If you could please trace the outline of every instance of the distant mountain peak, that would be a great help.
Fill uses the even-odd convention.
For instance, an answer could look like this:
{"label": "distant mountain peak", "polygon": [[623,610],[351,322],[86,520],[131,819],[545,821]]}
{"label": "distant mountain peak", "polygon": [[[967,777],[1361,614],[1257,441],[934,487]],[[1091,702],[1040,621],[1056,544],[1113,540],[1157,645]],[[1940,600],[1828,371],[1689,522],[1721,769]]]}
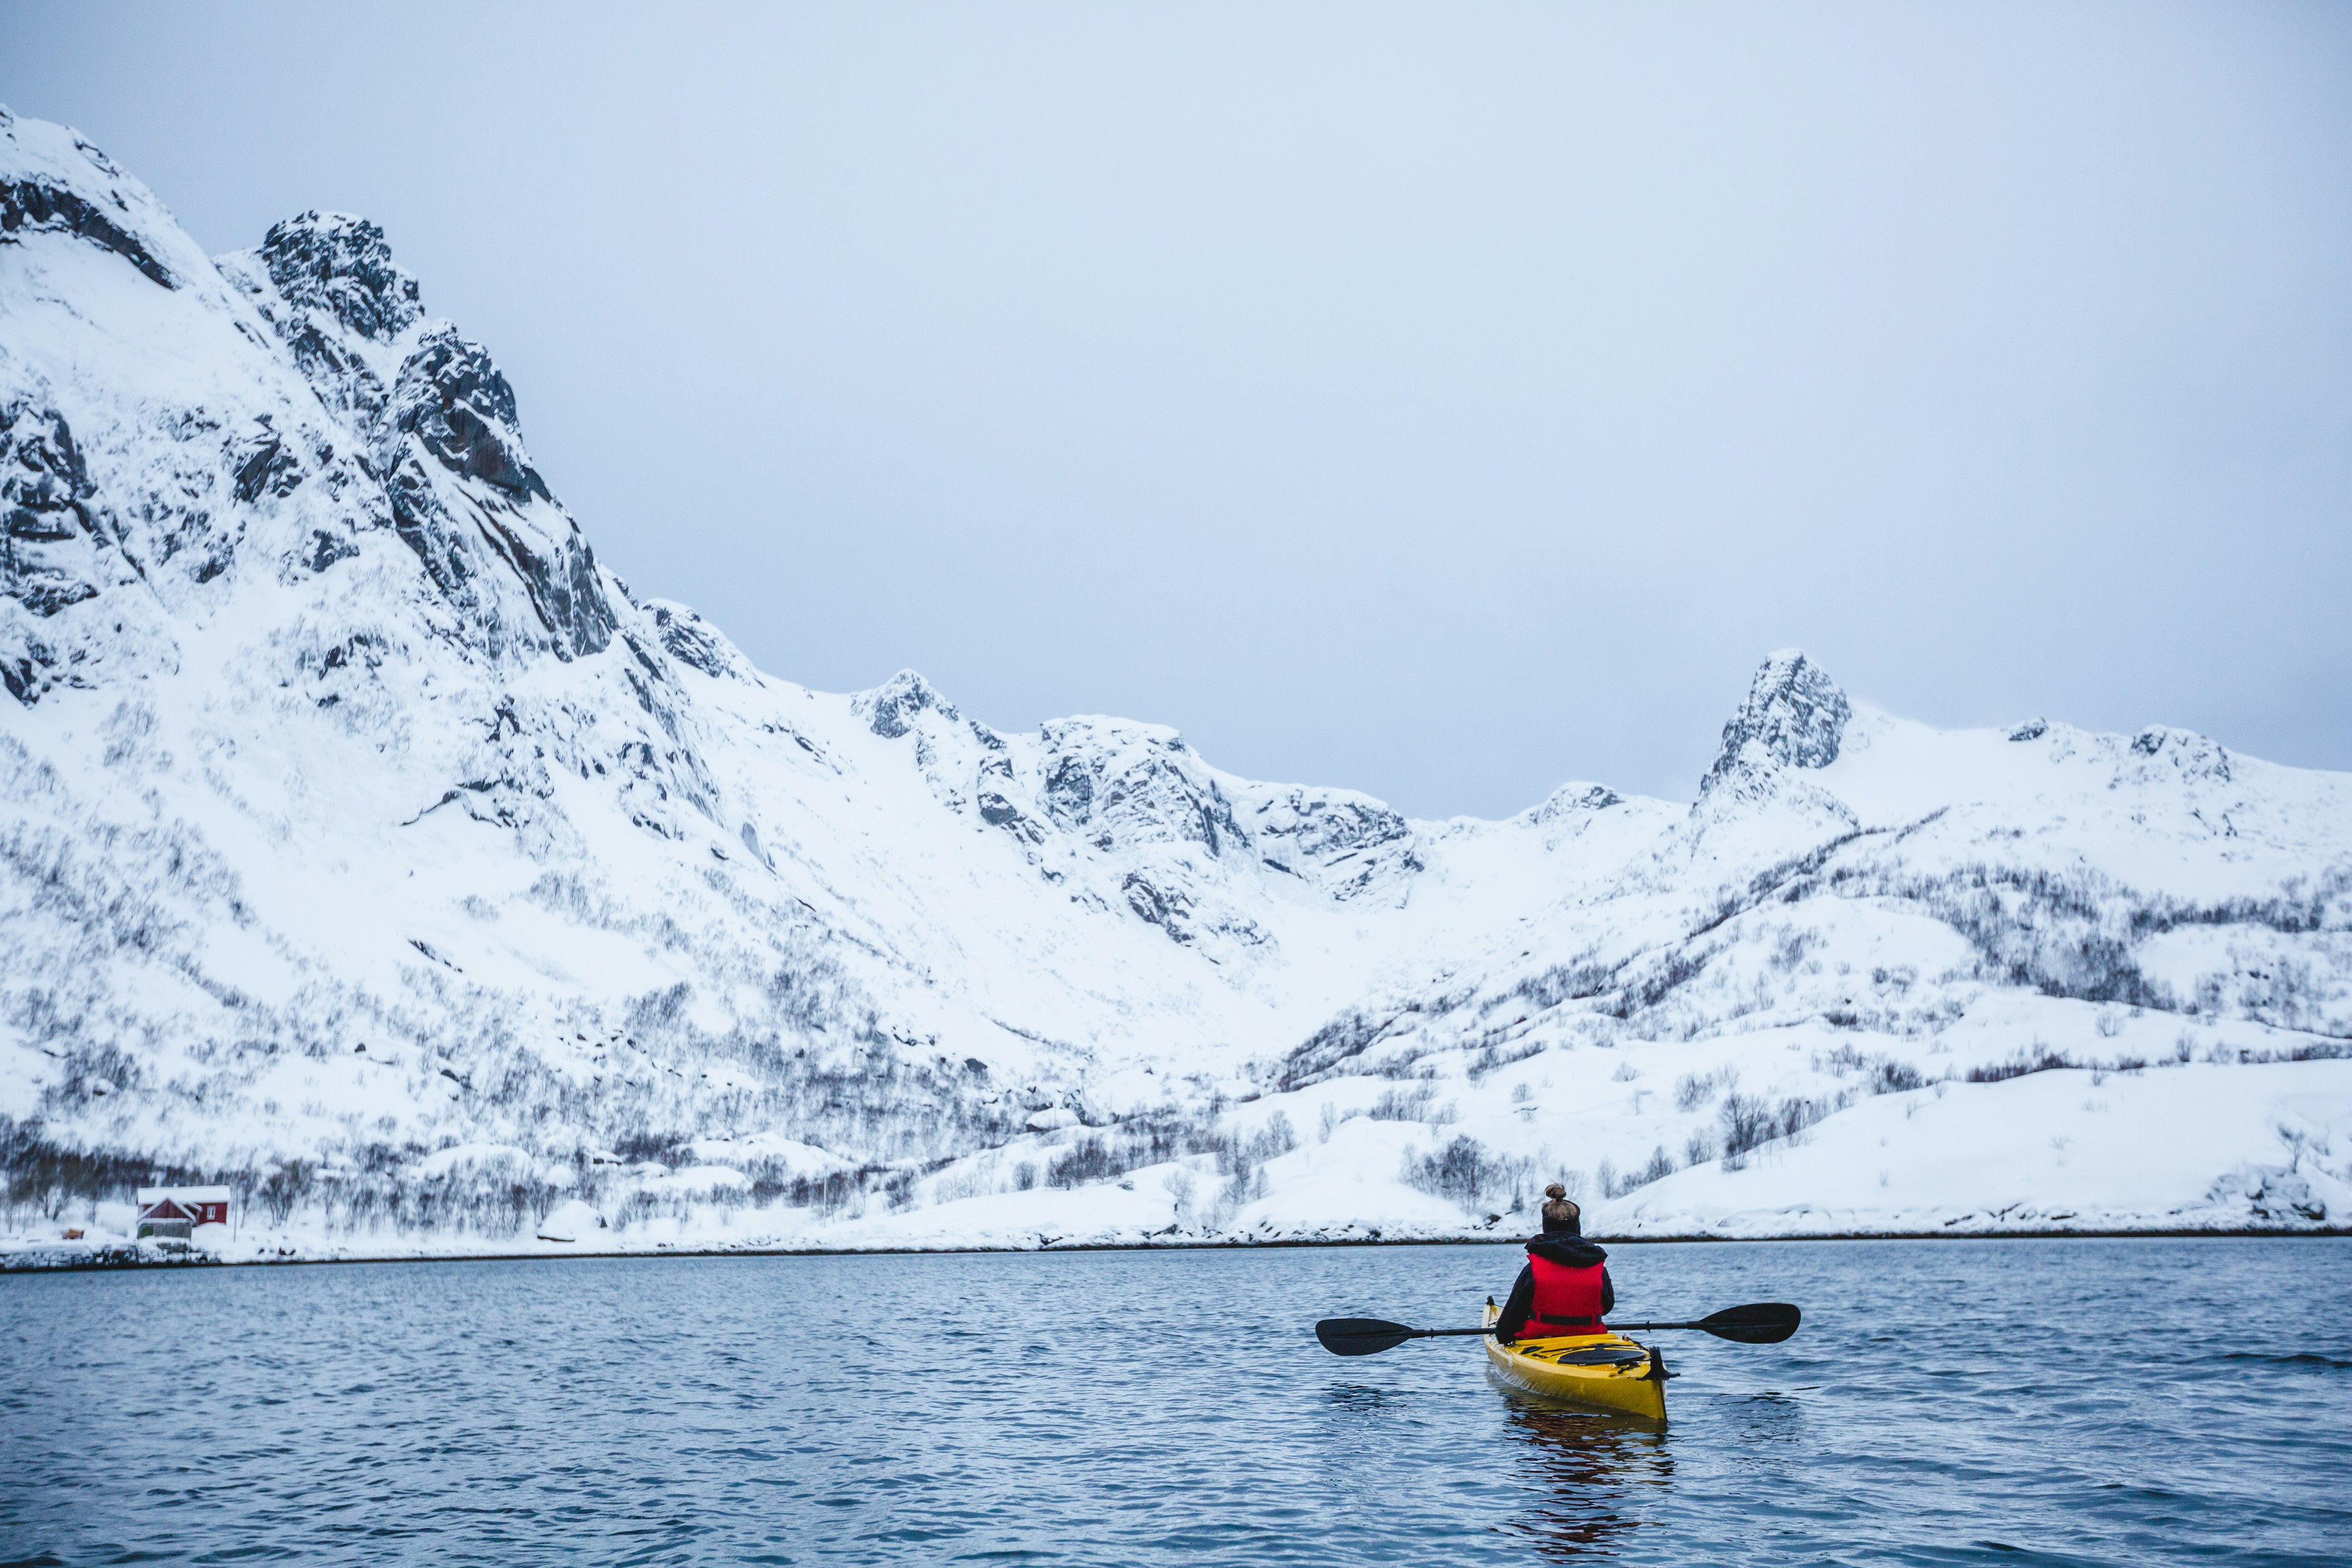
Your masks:
{"label": "distant mountain peak", "polygon": [[1724,726],[1718,754],[1700,787],[1703,796],[1738,769],[1764,760],[1785,766],[1817,770],[1836,762],[1853,710],[1843,690],[1801,651],[1791,647],[1772,653],[1757,671],[1744,704]]}
{"label": "distant mountain peak", "polygon": [[1584,781],[1572,781],[1561,785],[1542,802],[1521,814],[1520,819],[1532,824],[1545,824],[1578,815],[1602,811],[1622,804],[1624,797],[1616,791],[1600,784]]}
{"label": "distant mountain peak", "polygon": [[2129,756],[2137,765],[2136,776],[2150,778],[2165,776],[2168,773],[2184,781],[2230,783],[2232,777],[2231,753],[2218,742],[2200,732],[2169,726],[2151,725],[2136,733],[2129,744]]}
{"label": "distant mountain peak", "polygon": [[[689,607],[674,602],[656,599],[642,606],[651,611],[660,642],[672,659],[715,679],[732,679],[754,685],[760,684],[757,673],[722,634]],[[614,580],[625,595],[625,585]]]}
{"label": "distant mountain peak", "polygon": [[875,735],[892,740],[908,733],[917,714],[934,710],[951,721],[960,718],[959,710],[918,672],[903,668],[883,684],[854,697],[853,710],[865,719]]}

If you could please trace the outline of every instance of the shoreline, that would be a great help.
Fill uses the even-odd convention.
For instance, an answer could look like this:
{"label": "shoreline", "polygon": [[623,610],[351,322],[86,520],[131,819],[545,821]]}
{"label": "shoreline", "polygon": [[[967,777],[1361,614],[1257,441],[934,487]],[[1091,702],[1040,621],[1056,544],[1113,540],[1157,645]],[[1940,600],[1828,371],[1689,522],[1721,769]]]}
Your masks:
{"label": "shoreline", "polygon": [[[211,1256],[166,1258],[118,1251],[71,1258],[18,1252],[0,1256],[0,1276],[159,1269],[385,1266],[443,1263],[572,1262],[701,1258],[811,1258],[1003,1256],[1116,1252],[1204,1252],[1324,1248],[1500,1246],[1517,1243],[1516,1236],[1393,1238],[1286,1238],[1185,1242],[1078,1242],[1021,1246],[926,1247],[654,1247],[643,1249],[224,1258]],[[1693,1244],[1746,1245],[1801,1242],[2009,1241],[2211,1239],[2341,1239],[2352,1237],[2352,1226],[2141,1229],[2042,1229],[1992,1232],[1821,1232],[1746,1237],[1702,1234],[1602,1238],[1611,1247]]]}

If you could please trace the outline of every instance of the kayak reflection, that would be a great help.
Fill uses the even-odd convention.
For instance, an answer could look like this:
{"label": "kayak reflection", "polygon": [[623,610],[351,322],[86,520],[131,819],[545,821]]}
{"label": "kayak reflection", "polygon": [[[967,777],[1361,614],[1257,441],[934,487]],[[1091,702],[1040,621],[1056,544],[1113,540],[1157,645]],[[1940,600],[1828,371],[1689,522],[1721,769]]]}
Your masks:
{"label": "kayak reflection", "polygon": [[1565,1409],[1511,1397],[1506,1425],[1531,1499],[1527,1509],[1505,1527],[1529,1541],[1546,1560],[1563,1561],[1587,1556],[1617,1542],[1629,1531],[1655,1521],[1675,1469],[1665,1432],[1649,1424],[1603,1414]]}

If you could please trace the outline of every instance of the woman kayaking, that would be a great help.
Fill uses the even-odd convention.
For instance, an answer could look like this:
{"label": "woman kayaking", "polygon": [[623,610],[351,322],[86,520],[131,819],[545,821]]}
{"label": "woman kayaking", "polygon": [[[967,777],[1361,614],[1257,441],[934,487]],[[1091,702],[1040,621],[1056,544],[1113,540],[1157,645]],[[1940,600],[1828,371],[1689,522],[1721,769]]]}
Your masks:
{"label": "woman kayaking", "polygon": [[1521,1337],[1541,1339],[1607,1333],[1601,1317],[1614,1307],[1613,1284],[1605,1267],[1605,1250],[1580,1237],[1580,1211],[1560,1183],[1549,1185],[1541,1213],[1542,1234],[1525,1244],[1528,1257],[1495,1325],[1496,1340],[1507,1344]]}
{"label": "woman kayaking", "polygon": [[1601,1320],[1616,1302],[1602,1248],[1580,1237],[1580,1212],[1557,1183],[1548,1188],[1540,1235],[1525,1243],[1528,1258],[1503,1309],[1488,1297],[1479,1328],[1420,1328],[1374,1318],[1331,1318],[1316,1323],[1316,1337],[1327,1351],[1340,1356],[1370,1356],[1415,1340],[1476,1335],[1485,1338],[1490,1374],[1509,1392],[1591,1405],[1653,1423],[1664,1421],[1666,1367],[1659,1352],[1626,1336],[1630,1331],[1694,1330],[1735,1342],[1775,1345],[1796,1332],[1802,1315],[1794,1304],[1766,1302],[1733,1307],[1696,1321],[1626,1323],[1612,1331]]}
{"label": "woman kayaking", "polygon": [[1487,1298],[1481,1327],[1420,1328],[1374,1318],[1330,1318],[1317,1322],[1315,1335],[1327,1351],[1340,1356],[1370,1356],[1415,1340],[1478,1335],[1485,1339],[1490,1376],[1513,1393],[1570,1401],[1651,1422],[1664,1422],[1667,1371],[1659,1352],[1626,1336],[1633,1331],[1693,1330],[1738,1343],[1778,1344],[1797,1331],[1802,1313],[1792,1304],[1768,1302],[1729,1308],[1700,1320],[1623,1324],[1612,1331],[1601,1320],[1616,1304],[1603,1250],[1580,1237],[1580,1213],[1561,1184],[1554,1184],[1542,1208],[1542,1234],[1525,1243],[1528,1258],[1503,1309]]}

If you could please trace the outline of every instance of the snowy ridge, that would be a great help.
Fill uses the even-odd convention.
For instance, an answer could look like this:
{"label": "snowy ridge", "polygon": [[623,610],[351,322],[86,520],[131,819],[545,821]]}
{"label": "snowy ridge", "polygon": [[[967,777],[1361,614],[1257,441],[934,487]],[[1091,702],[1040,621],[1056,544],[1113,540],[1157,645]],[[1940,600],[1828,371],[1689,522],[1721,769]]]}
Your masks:
{"label": "snowy ridge", "polygon": [[517,392],[359,217],[309,212],[215,264],[143,188],[68,130],[0,117],[0,1132],[16,1258],[58,1258],[125,1231],[129,1190],[156,1178],[220,1180],[239,1195],[231,1257],[748,1246],[965,1246],[1496,1234],[1553,1177],[1579,1189],[1599,1230],[1652,1234],[2326,1226],[2352,1205],[2352,778],[2269,765],[2175,729],[2103,736],[2039,721],[2000,731],[1938,732],[1859,704],[1800,652],[1764,663],[1688,806],[1575,783],[1508,821],[1411,822],[1368,795],[1225,774],[1166,727],[1097,716],[996,731],[910,671],[849,696],[769,678],[689,607],[635,596],[604,567],[528,449]]}

